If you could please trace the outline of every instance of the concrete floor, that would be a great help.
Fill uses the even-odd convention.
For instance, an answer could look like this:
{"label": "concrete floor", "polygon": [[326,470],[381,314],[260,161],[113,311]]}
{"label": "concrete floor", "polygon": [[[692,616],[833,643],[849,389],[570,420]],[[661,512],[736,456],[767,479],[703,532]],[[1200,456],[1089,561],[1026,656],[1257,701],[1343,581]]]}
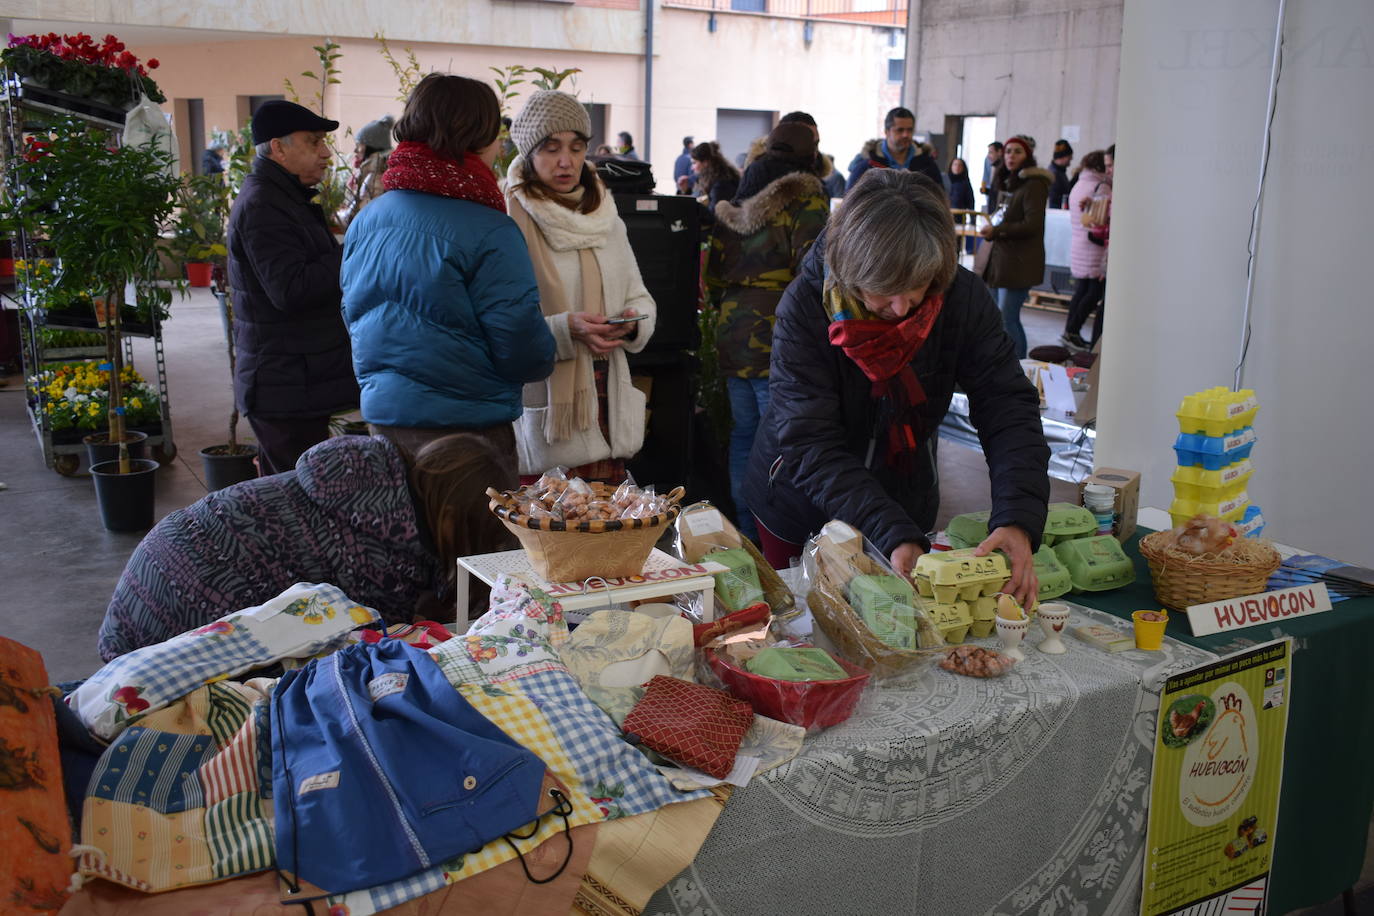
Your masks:
{"label": "concrete floor", "polygon": [[[25,412],[22,380],[12,375],[0,390],[0,479],[8,488],[0,492],[0,514],[6,532],[0,554],[0,633],[42,651],[52,682],[83,678],[101,666],[94,641],[109,597],[127,559],[142,535],[109,533],[101,526],[92,483],[83,466],[78,477],[63,477],[45,467]],[[217,305],[209,291],[197,290],[174,304],[165,334],[176,457],[157,472],[157,518],[198,499],[206,492],[199,467],[198,449],[225,441],[231,399],[228,369]],[[945,441],[939,449],[942,497],[939,525],[955,514],[988,507],[988,476],[980,453]],[[1063,325],[1063,314],[1026,310],[1022,315],[1031,347],[1056,342]],[[1374,912],[1370,879],[1374,867],[1369,860],[1357,889],[1359,912]],[[135,365],[150,379],[155,371],[150,341],[135,341]],[[1052,480],[1053,500],[1074,500],[1076,490],[1069,484]],[[1331,916],[1344,912],[1339,899],[1304,913]],[[243,423],[239,432],[250,441],[252,432]]]}

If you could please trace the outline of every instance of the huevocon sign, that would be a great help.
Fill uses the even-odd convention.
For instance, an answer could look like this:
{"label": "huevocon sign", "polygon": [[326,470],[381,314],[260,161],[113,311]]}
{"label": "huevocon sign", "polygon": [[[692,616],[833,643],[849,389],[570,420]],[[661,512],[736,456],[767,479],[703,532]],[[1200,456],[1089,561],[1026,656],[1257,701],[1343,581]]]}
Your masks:
{"label": "huevocon sign", "polygon": [[1317,583],[1198,605],[1190,606],[1187,612],[1193,635],[1198,636],[1265,624],[1281,623],[1292,618],[1331,610],[1332,606],[1325,584]]}

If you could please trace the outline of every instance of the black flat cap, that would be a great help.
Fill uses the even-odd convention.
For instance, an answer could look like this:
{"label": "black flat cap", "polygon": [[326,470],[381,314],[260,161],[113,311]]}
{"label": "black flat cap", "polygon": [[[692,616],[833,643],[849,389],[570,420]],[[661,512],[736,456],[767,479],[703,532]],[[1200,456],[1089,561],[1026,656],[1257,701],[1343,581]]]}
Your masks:
{"label": "black flat cap", "polygon": [[318,131],[331,132],[339,128],[339,122],[321,117],[306,107],[284,100],[270,100],[261,105],[252,118],[252,138],[255,145],[299,131]]}

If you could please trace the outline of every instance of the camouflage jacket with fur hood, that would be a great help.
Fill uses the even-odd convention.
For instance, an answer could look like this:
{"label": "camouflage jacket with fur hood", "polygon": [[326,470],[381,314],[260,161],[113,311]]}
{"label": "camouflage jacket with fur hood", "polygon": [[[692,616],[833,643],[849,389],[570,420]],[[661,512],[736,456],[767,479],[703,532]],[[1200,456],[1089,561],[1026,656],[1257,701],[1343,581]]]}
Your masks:
{"label": "camouflage jacket with fur hood", "polygon": [[814,240],[825,226],[829,211],[829,199],[818,176],[805,172],[794,172],[775,179],[756,194],[737,205],[723,200],[716,207],[717,222],[712,232],[706,274],[709,295],[716,308],[716,346],[721,372],[738,377],[767,377],[771,347],[771,334],[776,306]]}

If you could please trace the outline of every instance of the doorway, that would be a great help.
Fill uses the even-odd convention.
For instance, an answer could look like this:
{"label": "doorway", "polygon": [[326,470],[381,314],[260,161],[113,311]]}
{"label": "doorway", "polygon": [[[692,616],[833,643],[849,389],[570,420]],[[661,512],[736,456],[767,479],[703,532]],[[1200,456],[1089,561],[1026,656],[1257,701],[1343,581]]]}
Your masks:
{"label": "doorway", "polygon": [[717,109],[716,138],[722,153],[727,159],[743,169],[750,146],[755,139],[765,136],[772,130],[777,113],[773,111],[730,109]]}
{"label": "doorway", "polygon": [[983,174],[988,145],[997,139],[996,117],[992,115],[955,115],[946,117],[946,133],[949,139],[949,156],[963,159],[968,168],[975,195],[975,209],[987,211],[987,198],[982,189]]}

